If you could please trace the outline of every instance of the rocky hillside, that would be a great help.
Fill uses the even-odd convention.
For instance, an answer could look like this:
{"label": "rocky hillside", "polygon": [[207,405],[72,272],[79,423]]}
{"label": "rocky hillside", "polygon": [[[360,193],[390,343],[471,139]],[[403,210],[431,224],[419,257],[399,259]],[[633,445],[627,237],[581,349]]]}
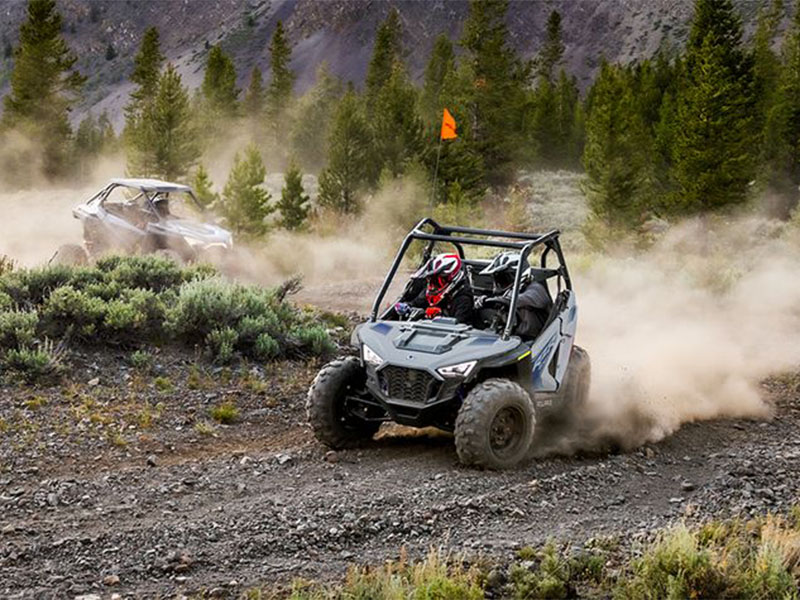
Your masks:
{"label": "rocky hillside", "polygon": [[[186,81],[193,87],[199,83],[208,46],[219,43],[234,56],[240,75],[240,84],[245,87],[250,70],[256,65],[268,73],[268,43],[277,20],[284,20],[294,45],[293,66],[297,74],[300,91],[311,85],[318,63],[326,60],[333,71],[348,81],[361,82],[368,62],[376,26],[395,5],[403,20],[408,63],[414,75],[420,76],[434,38],[442,31],[458,39],[468,8],[466,0],[210,0],[56,0],[64,20],[64,35],[80,57],[80,69],[89,77],[79,115],[91,108],[96,111],[108,110],[118,125],[129,88],[126,82],[142,32],[148,26],[158,26],[168,60],[178,65]],[[509,24],[514,44],[526,58],[535,55],[541,43],[548,13],[555,8],[562,13],[566,48],[565,65],[586,87],[602,55],[611,60],[627,61],[652,55],[659,47],[677,47],[685,41],[692,10],[691,0],[550,0],[528,1],[511,0]],[[12,49],[17,40],[19,26],[24,17],[26,0],[4,0],[0,9],[0,93],[7,92]],[[750,32],[753,26],[758,3],[752,0],[737,0]]]}

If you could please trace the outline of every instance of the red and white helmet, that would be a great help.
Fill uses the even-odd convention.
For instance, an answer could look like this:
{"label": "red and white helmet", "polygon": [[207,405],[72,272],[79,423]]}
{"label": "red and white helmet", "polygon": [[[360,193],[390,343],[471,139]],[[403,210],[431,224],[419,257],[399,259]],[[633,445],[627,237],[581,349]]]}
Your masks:
{"label": "red and white helmet", "polygon": [[425,278],[427,282],[426,298],[430,306],[435,306],[465,278],[462,259],[456,254],[440,254],[431,258],[421,270],[415,275],[419,278]]}

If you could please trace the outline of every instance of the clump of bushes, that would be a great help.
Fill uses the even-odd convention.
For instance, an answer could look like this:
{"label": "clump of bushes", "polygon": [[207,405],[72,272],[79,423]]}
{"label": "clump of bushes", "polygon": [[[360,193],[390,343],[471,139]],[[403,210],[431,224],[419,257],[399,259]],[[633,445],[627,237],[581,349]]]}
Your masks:
{"label": "clump of bushes", "polygon": [[285,300],[279,291],[232,283],[221,279],[209,265],[183,267],[162,256],[112,256],[101,259],[91,266],[50,265],[33,269],[11,270],[0,274],[0,363],[8,367],[37,373],[46,371],[44,340],[51,339],[57,342],[136,348],[143,345],[174,343],[203,347],[214,362],[227,363],[239,357],[264,361],[282,358],[315,356],[332,351],[335,346],[316,313],[299,310]]}
{"label": "clump of bushes", "polygon": [[746,521],[734,520],[708,523],[696,530],[690,530],[681,525],[665,532],[632,563],[628,575],[620,580],[616,590],[616,597],[633,599],[693,597],[700,598],[798,598],[800,582],[800,521],[796,514],[789,518],[772,516]]}
{"label": "clump of bushes", "polygon": [[[520,550],[517,559],[510,563],[495,563],[481,558],[467,568],[462,561],[433,550],[421,562],[408,561],[401,549],[401,560],[373,568],[351,567],[343,583],[319,584],[299,580],[294,583],[290,598],[294,600],[320,600],[332,598],[513,598],[519,600],[555,598],[594,597],[638,600],[672,598],[772,598],[797,599],[800,595],[800,506],[795,506],[786,517],[771,515],[747,521],[738,520],[714,521],[693,529],[681,525],[663,531],[652,541],[621,552],[616,544],[609,546],[598,540],[576,553],[550,543],[539,549],[527,547]],[[607,570],[607,561],[614,566]]]}
{"label": "clump of bushes", "polygon": [[225,401],[220,404],[212,408],[209,412],[211,418],[219,423],[226,424],[230,424],[236,421],[239,416],[239,410],[233,402],[229,401]]}

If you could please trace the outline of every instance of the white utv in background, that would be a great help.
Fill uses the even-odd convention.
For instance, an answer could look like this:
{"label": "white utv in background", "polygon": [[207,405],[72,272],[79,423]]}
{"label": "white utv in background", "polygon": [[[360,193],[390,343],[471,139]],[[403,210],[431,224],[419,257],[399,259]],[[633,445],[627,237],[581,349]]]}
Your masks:
{"label": "white utv in background", "polygon": [[[457,453],[462,463],[499,469],[513,467],[525,458],[532,444],[537,417],[567,416],[587,400],[590,380],[590,364],[587,352],[573,343],[577,324],[576,300],[559,241],[559,233],[532,234],[443,226],[425,218],[407,235],[376,298],[369,321],[356,327],[351,340],[359,355],[330,362],[320,371],[310,388],[307,401],[308,418],[318,440],[332,448],[347,448],[373,436],[383,422],[390,421],[413,427],[433,426],[454,433]],[[420,267],[431,257],[435,245],[448,244],[461,256],[476,294],[492,292],[492,284],[480,273],[491,261],[465,257],[464,246],[479,246],[520,252],[514,285],[506,296],[484,299],[481,311],[494,310],[494,318],[483,319],[479,327],[458,323],[454,319],[439,317],[428,320],[399,320],[391,307],[379,315],[379,308],[409,248],[416,239],[424,243]],[[523,275],[529,268],[531,281],[543,283],[552,302],[543,329],[531,340],[515,334],[517,307]],[[415,295],[413,278],[408,283],[400,300]],[[534,252],[539,253],[539,266],[531,267],[529,261]],[[557,264],[547,267],[552,256]]]}
{"label": "white utv in background", "polygon": [[151,179],[113,179],[91,199],[73,208],[73,216],[82,222],[84,245],[70,244],[60,247],[51,261],[70,264],[81,264],[109,252],[136,254],[160,253],[180,262],[200,261],[218,264],[232,248],[232,237],[230,232],[216,225],[202,221],[203,212],[191,188],[184,185]]}

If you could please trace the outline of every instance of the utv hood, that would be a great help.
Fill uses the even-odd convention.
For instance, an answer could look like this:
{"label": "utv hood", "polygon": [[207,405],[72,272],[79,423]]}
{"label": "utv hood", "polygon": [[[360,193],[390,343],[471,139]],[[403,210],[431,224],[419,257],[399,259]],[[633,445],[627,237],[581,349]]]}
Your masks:
{"label": "utv hood", "polygon": [[162,235],[182,237],[187,240],[190,244],[193,242],[204,245],[223,245],[227,247],[231,246],[232,242],[232,237],[230,232],[216,225],[200,223],[191,220],[175,219],[168,219],[160,222],[148,224],[146,228],[149,232]]}
{"label": "utv hood", "polygon": [[409,322],[381,321],[364,323],[356,328],[353,335],[353,343],[358,345],[365,344],[387,364],[434,371],[439,368],[471,361],[483,361],[497,358],[505,361],[517,351],[521,352],[526,349],[519,338],[512,337],[505,341],[499,335],[460,324],[453,323],[448,320],[435,320],[431,321]]}

